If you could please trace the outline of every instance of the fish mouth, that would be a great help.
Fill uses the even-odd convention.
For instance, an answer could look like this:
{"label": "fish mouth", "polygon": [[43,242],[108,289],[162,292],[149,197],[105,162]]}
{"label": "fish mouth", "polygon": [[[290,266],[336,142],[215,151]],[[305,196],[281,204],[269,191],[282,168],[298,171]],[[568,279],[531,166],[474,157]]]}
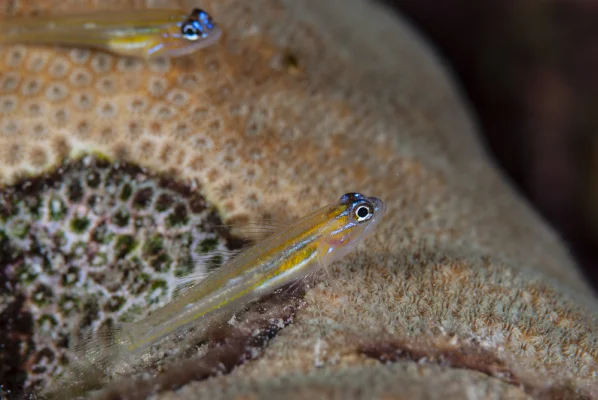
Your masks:
{"label": "fish mouth", "polygon": [[374,206],[376,214],[377,213],[383,214],[386,210],[386,205],[383,201],[376,197],[368,197],[367,200]]}
{"label": "fish mouth", "polygon": [[221,38],[222,34],[222,28],[216,26],[210,30],[207,37],[206,37],[194,42],[190,42],[190,44],[179,48],[175,49],[168,50],[168,58],[173,58],[180,57],[191,54],[201,49],[209,46],[213,44]]}
{"label": "fish mouth", "polygon": [[205,46],[208,46],[214,43],[219,40],[222,35],[222,29],[218,26],[214,26],[208,33],[208,37],[207,37],[202,40],[201,39],[201,44]]}

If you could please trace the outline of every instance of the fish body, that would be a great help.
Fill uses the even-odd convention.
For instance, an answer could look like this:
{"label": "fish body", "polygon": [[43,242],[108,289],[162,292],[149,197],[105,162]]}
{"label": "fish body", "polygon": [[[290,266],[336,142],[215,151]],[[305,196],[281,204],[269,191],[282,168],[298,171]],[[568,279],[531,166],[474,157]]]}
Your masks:
{"label": "fish body", "polygon": [[170,58],[186,55],[215,43],[221,35],[221,30],[208,13],[200,9],[194,9],[189,13],[188,11],[164,9],[147,9],[143,10],[112,11],[65,15],[55,15],[40,17],[26,17],[0,20],[0,44],[38,44],[96,48],[119,55],[148,59],[160,56]]}
{"label": "fish body", "polygon": [[224,312],[235,312],[247,303],[275,290],[288,283],[311,274],[319,268],[325,268],[351,251],[379,221],[386,209],[382,201],[374,197],[366,197],[357,193],[347,193],[336,202],[320,209],[258,242],[236,256],[178,297],[140,321],[127,324],[110,331],[109,336],[87,342],[81,354],[91,362],[108,368],[145,350],[167,336],[193,324],[200,324],[211,316]]}

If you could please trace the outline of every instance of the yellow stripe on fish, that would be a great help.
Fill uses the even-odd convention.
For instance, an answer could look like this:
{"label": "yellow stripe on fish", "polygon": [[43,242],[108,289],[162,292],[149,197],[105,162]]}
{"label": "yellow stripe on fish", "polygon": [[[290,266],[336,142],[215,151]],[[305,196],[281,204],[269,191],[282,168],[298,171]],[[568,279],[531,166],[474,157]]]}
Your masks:
{"label": "yellow stripe on fish", "polygon": [[210,15],[202,9],[196,8],[190,12],[181,10],[155,9],[95,12],[91,13],[12,18],[0,20],[0,44],[27,44],[58,45],[96,48],[119,55],[148,59],[159,56],[170,58],[191,54],[216,42],[221,35],[221,28],[215,23]]}
{"label": "yellow stripe on fish", "polygon": [[169,335],[193,324],[200,326],[212,315],[233,314],[250,302],[281,287],[290,282],[306,277],[321,267],[325,268],[354,249],[380,220],[386,209],[385,203],[375,197],[366,197],[358,193],[346,193],[335,203],[327,205],[258,242],[240,253],[179,296],[140,321],[115,327],[109,331],[84,342],[82,346],[75,349],[75,357],[84,360],[90,365],[98,365],[109,370],[116,365],[141,355],[150,347]]}

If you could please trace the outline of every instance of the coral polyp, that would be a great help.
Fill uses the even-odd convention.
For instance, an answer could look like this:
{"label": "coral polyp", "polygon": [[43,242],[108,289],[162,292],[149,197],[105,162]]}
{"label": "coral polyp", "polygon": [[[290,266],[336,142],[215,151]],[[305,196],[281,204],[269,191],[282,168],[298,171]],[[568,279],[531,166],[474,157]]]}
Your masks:
{"label": "coral polyp", "polygon": [[[162,177],[152,176],[134,166],[121,163],[113,164],[96,157],[87,156],[62,167],[54,173],[2,189],[0,193],[0,342],[5,345],[5,351],[0,352],[1,374],[14,383],[5,386],[3,390],[38,389],[47,386],[49,378],[60,376],[68,362],[66,349],[73,332],[99,329],[102,325],[130,321],[143,317],[172,298],[177,280],[206,266],[195,267],[191,261],[193,251],[198,254],[234,248],[236,242],[226,233],[214,208],[201,196],[183,185],[175,184]],[[224,255],[214,260],[215,264],[225,261]]]}

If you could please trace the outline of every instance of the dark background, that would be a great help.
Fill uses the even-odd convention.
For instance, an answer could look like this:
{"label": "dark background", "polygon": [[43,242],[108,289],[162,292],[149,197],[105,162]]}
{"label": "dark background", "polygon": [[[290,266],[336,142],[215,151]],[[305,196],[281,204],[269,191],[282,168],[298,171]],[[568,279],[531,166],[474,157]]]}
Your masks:
{"label": "dark background", "polygon": [[584,269],[587,278],[598,290],[598,134],[598,0],[381,0],[401,12],[428,38],[451,66],[479,116],[487,145],[513,182],[566,241],[574,256]]}

